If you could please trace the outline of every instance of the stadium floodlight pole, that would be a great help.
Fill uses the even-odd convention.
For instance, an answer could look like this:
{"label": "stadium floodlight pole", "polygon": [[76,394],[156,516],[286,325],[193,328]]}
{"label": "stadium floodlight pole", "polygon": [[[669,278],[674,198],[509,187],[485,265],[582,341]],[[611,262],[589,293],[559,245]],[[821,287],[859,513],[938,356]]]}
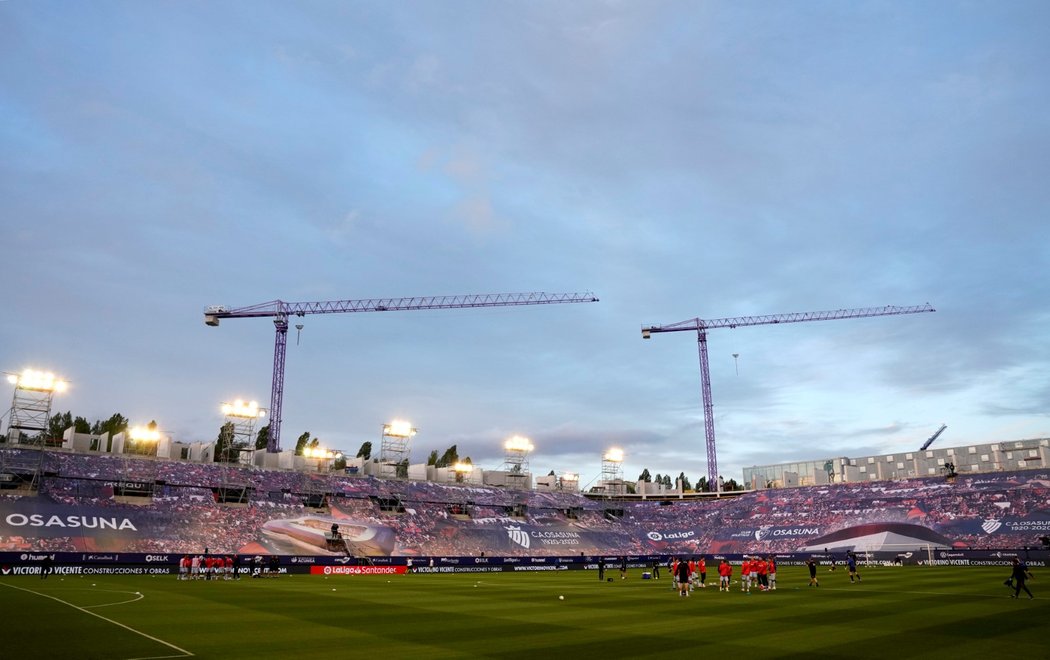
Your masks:
{"label": "stadium floodlight pole", "polygon": [[[624,452],[621,448],[611,447],[603,454],[602,461],[602,478],[605,495],[615,494],[622,495],[624,490],[622,463],[624,459]],[[616,492],[611,493],[610,489]]]}
{"label": "stadium floodlight pole", "polygon": [[523,488],[526,484],[526,477],[531,485],[531,478],[529,471],[528,455],[535,447],[529,438],[519,435],[514,435],[506,440],[503,445],[504,449],[504,460],[503,469],[506,473],[507,485],[513,488]]}
{"label": "stadium floodlight pole", "polygon": [[[266,416],[267,410],[258,406],[257,401],[251,400],[236,399],[233,403],[225,402],[221,403],[221,410],[225,418],[223,426],[224,433],[229,430],[227,443],[223,448],[223,462],[228,463],[231,449],[239,443],[254,456],[255,449],[254,444],[254,426],[256,421]],[[240,458],[238,453],[238,463]]]}
{"label": "stadium floodlight pole", "polygon": [[69,382],[51,373],[28,368],[17,374],[8,374],[7,381],[14,386],[14,393],[8,419],[8,443],[20,443],[22,434],[28,431],[35,431],[39,433],[39,440],[42,447],[46,445],[46,437],[54,395],[66,391]]}
{"label": "stadium floodlight pole", "polygon": [[[136,426],[129,429],[127,433],[128,438],[139,446],[156,446],[159,442],[162,436],[161,431],[158,430],[155,425],[148,425],[144,426]],[[129,453],[126,446],[124,454]]]}
{"label": "stadium floodlight pole", "polygon": [[457,461],[450,467],[450,473],[456,483],[461,483],[468,480],[474,469],[472,464],[461,461]]}
{"label": "stadium floodlight pole", "polygon": [[598,302],[598,298],[592,293],[561,293],[530,292],[526,293],[476,294],[450,296],[411,297],[305,302],[288,302],[276,300],[234,309],[225,305],[213,305],[205,307],[204,314],[205,325],[214,327],[219,325],[221,319],[272,317],[275,329],[274,359],[270,411],[270,429],[267,452],[280,452],[280,438],[287,343],[288,319],[292,316],[302,317],[308,314],[321,314],[477,308],[573,303]]}
{"label": "stadium floodlight pole", "polygon": [[574,492],[579,490],[579,474],[574,472],[564,471],[558,478],[557,484],[558,490],[565,491],[568,485],[572,484],[571,488]]}
{"label": "stadium floodlight pole", "polygon": [[652,334],[683,331],[695,331],[697,336],[701,378],[701,392],[705,426],[709,486],[720,491],[716,451],[712,396],[707,345],[707,330],[718,328],[734,328],[748,326],[778,324],[912,314],[936,311],[930,304],[916,306],[892,306],[767,315],[732,317],[708,320],[696,318],[667,325],[642,327],[642,339],[650,339]]}
{"label": "stadium floodlight pole", "polygon": [[407,467],[410,454],[409,440],[418,433],[418,429],[412,426],[411,422],[404,420],[394,420],[388,423],[383,424],[382,431],[379,464],[391,467],[395,478],[402,476],[407,477]]}

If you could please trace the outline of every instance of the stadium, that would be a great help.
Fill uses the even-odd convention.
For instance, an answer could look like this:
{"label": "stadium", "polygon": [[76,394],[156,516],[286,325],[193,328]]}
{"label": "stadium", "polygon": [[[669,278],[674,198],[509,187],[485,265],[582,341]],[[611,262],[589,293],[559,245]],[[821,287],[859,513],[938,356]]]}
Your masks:
{"label": "stadium", "polygon": [[[11,427],[0,445],[0,585],[21,632],[14,642],[20,657],[60,657],[72,652],[88,657],[277,657],[288,633],[251,633],[262,647],[235,634],[228,643],[182,635],[154,617],[184,617],[183,608],[249,621],[283,612],[288,598],[309,611],[306,637],[318,647],[346,642],[364,621],[372,621],[362,648],[407,657],[425,652],[440,657],[513,657],[580,643],[583,655],[629,649],[631,655],[657,654],[663,643],[623,622],[611,638],[600,621],[608,616],[633,619],[674,602],[665,588],[676,560],[710,562],[711,583],[691,582],[690,599],[734,598],[727,612],[753,593],[769,601],[743,615],[743,625],[756,614],[767,624],[796,607],[815,608],[818,619],[847,606],[888,621],[879,634],[888,639],[910,629],[915,599],[949,598],[963,617],[936,634],[945,634],[1010,594],[998,583],[1016,557],[1032,568],[1050,564],[1050,474],[1044,469],[1002,470],[888,480],[834,481],[810,486],[766,487],[737,492],[691,493],[661,489],[651,494],[643,481],[627,489],[614,456],[603,480],[587,494],[566,486],[574,480],[532,477],[527,468],[528,443],[517,437],[507,447],[509,463],[486,477],[483,470],[445,470],[360,460],[337,471],[327,462],[284,456],[293,468],[265,467],[281,457],[255,454],[256,465],[214,460],[214,447],[180,453],[188,458],[157,456],[160,437],[128,454],[123,431],[112,438],[84,438],[68,429],[61,439],[47,439],[24,422]],[[401,598],[412,599],[422,630],[448,620],[487,621],[488,630],[466,645],[405,640],[398,627],[375,617],[398,621]],[[715,565],[724,560],[735,567],[759,556],[779,565],[780,589],[714,591]],[[83,642],[41,641],[38,617],[76,617],[47,605],[88,613]],[[562,634],[507,646],[514,629],[563,626],[563,612],[527,612],[542,601],[545,607],[573,607],[576,620]],[[798,599],[807,561],[819,566],[823,599],[790,605],[773,601]],[[844,594],[847,559],[857,557],[864,578],[854,593]],[[1047,439],[1004,444],[1002,449],[1033,445],[1030,460],[1044,461]],[[811,650],[835,658],[843,641],[831,633]],[[10,420],[27,420],[26,392],[16,392]],[[23,388],[37,393],[45,419],[52,392],[35,382]],[[781,655],[775,647],[740,646],[754,657]],[[334,598],[354,609],[328,622]],[[1039,636],[1021,633],[1018,649],[1043,644]],[[970,643],[965,653],[987,653],[986,647]],[[408,478],[429,473],[438,480]],[[124,633],[112,641],[114,625]]]}
{"label": "stadium", "polygon": [[0,657],[13,659],[138,660],[662,658],[695,653],[735,659],[1050,658],[1050,372],[1049,243],[1048,1],[914,3],[565,0],[21,1],[0,1],[0,244],[4,249],[0,405]]}

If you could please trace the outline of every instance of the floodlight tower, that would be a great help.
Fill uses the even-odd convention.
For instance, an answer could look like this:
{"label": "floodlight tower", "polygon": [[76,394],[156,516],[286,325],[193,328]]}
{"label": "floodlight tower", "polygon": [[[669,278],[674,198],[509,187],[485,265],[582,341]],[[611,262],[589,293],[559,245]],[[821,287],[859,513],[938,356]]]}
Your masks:
{"label": "floodlight tower", "polygon": [[237,399],[232,403],[222,402],[221,409],[224,415],[224,421],[223,428],[226,435],[226,444],[223,450],[223,461],[228,462],[230,452],[233,448],[238,446],[246,448],[241,450],[254,454],[255,426],[256,421],[266,416],[266,410],[260,407],[255,400],[247,402],[241,399]]}
{"label": "floodlight tower", "polygon": [[8,374],[8,382],[14,385],[14,393],[8,421],[7,442],[14,444],[21,444],[23,436],[32,441],[26,444],[35,444],[44,445],[54,395],[65,391],[68,385],[67,381],[56,376],[52,373],[25,368],[21,374]]}
{"label": "floodlight tower", "polygon": [[318,459],[318,471],[326,471],[330,470],[332,462],[341,457],[342,454],[324,447],[305,447],[302,454],[306,458]]}
{"label": "floodlight tower", "polygon": [[122,479],[117,488],[116,495],[152,496],[156,477],[156,463],[149,463],[153,469],[151,474],[139,473],[133,474],[131,455],[156,456],[157,447],[162,437],[162,433],[153,422],[143,426],[134,426],[126,431],[126,436],[129,442],[125,443],[122,448],[123,470]]}
{"label": "floodlight tower", "polygon": [[557,488],[559,491],[574,492],[579,492],[579,474],[572,472],[564,472],[558,477]]}
{"label": "floodlight tower", "polygon": [[410,422],[402,420],[395,420],[382,426],[380,465],[394,465],[394,477],[407,477],[407,468],[410,452],[409,441],[418,431]]}
{"label": "floodlight tower", "polygon": [[[64,392],[68,386],[67,382],[51,373],[26,368],[21,374],[8,374],[8,380],[14,387],[12,405],[8,415],[7,447],[0,447],[0,480],[10,483],[27,485],[30,491],[39,490],[46,444],[46,437],[54,394]],[[20,451],[12,446],[23,443],[28,446],[39,450],[34,453]]]}
{"label": "floodlight tower", "polygon": [[623,478],[623,470],[622,465],[624,458],[623,450],[618,448],[610,448],[604,454],[602,460],[602,480],[604,487],[604,492],[608,495],[621,495],[625,494],[625,486]]}
{"label": "floodlight tower", "polygon": [[532,442],[527,438],[516,434],[504,442],[505,457],[503,467],[507,474],[506,486],[517,489],[525,489],[529,471],[528,455],[534,448]]}
{"label": "floodlight tower", "polygon": [[469,482],[469,479],[475,467],[470,463],[458,461],[449,468],[449,481],[455,483],[460,483]]}
{"label": "floodlight tower", "polygon": [[150,450],[154,450],[161,438],[161,433],[154,424],[143,426],[135,426],[128,430],[128,438],[134,443],[135,451],[131,452],[127,451],[130,447],[125,447],[124,453],[131,453],[148,455]]}

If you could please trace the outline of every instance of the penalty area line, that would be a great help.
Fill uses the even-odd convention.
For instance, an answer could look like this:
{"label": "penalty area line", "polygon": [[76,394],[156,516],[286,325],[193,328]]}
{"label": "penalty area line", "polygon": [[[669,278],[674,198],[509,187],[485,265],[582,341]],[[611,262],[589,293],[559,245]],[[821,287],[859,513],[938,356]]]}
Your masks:
{"label": "penalty area line", "polygon": [[0,586],[18,590],[47,598],[63,604],[102,620],[125,629],[136,634],[178,651],[182,655],[153,656],[134,658],[128,660],[157,660],[164,658],[193,657],[195,654],[163,640],[133,628],[127,625],[61,599],[47,594],[0,582]]}

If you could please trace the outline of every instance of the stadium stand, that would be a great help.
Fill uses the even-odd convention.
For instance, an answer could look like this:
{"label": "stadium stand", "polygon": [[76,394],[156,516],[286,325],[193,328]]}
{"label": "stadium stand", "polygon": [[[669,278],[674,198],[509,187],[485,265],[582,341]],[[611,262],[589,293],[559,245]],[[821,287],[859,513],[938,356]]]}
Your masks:
{"label": "stadium stand", "polygon": [[[543,555],[749,552],[764,553],[788,552],[811,546],[815,540],[847,538],[852,528],[865,529],[866,538],[901,538],[902,525],[928,529],[927,539],[946,539],[941,545],[978,549],[1039,547],[1050,526],[1050,474],[1046,470],[960,475],[952,484],[939,477],[760,490],[725,499],[616,502],[622,516],[605,516],[609,502],[566,492],[509,490],[414,481],[389,481],[373,477],[258,469],[239,466],[51,451],[45,453],[38,496],[8,489],[0,500],[0,514],[7,523],[0,531],[0,550],[169,552],[198,552],[203,546],[222,553],[321,554],[335,551],[310,541],[310,529],[326,530],[334,522],[369,536],[368,550],[401,556],[438,555],[477,556],[483,553],[511,556]],[[64,523],[69,516],[103,516],[128,521],[135,531],[89,530],[86,522]],[[242,504],[224,504],[218,491],[233,482],[245,492]],[[5,448],[8,453],[38,450]],[[18,455],[7,464],[20,465]]]}

